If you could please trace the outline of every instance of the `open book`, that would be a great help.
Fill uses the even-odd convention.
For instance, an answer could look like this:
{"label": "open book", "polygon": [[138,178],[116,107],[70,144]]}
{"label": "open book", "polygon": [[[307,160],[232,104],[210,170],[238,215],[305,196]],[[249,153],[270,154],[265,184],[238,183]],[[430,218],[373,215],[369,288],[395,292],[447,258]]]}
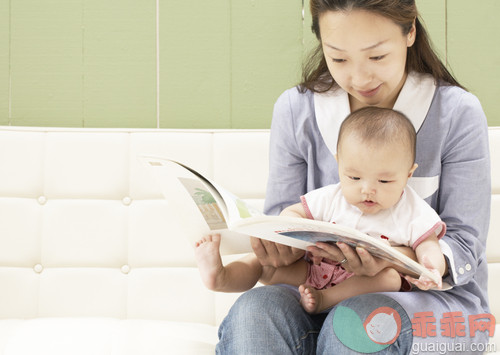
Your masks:
{"label": "open book", "polygon": [[[211,232],[222,234],[221,254],[252,252],[248,236],[252,236],[293,247],[304,249],[318,242],[335,243],[340,241],[354,247],[363,247],[373,255],[390,261],[416,274],[425,276],[437,283],[439,279],[427,269],[389,245],[352,228],[327,222],[307,219],[283,216],[267,216],[241,199],[235,196],[190,167],[176,161],[154,157],[141,156],[140,159],[156,177],[166,198],[172,198],[172,187],[170,183],[174,177],[191,197],[207,224]],[[200,231],[200,238],[205,231]]]}

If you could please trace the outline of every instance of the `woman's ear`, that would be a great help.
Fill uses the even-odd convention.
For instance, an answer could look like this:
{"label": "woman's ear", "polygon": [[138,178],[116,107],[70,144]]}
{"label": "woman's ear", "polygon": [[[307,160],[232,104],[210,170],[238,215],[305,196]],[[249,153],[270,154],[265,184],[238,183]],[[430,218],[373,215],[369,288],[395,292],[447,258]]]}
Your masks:
{"label": "woman's ear", "polygon": [[415,42],[417,33],[416,32],[416,20],[414,19],[410,30],[407,35],[407,47],[412,47]]}

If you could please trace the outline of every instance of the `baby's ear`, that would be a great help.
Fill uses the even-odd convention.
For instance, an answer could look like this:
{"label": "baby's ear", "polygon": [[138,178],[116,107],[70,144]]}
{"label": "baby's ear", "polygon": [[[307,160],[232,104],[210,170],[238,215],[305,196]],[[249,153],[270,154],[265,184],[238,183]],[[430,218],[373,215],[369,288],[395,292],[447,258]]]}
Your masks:
{"label": "baby's ear", "polygon": [[413,174],[416,169],[417,169],[418,165],[418,164],[415,163],[412,167],[410,171],[409,170],[408,178],[412,177]]}

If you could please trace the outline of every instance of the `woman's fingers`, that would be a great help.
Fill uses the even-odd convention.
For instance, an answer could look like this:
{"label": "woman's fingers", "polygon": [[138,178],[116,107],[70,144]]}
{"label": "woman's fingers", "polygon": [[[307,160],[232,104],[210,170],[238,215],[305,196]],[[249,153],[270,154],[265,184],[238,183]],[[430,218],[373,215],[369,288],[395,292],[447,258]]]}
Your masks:
{"label": "woman's fingers", "polygon": [[337,243],[338,248],[339,248],[347,261],[343,263],[343,267],[347,270],[351,272],[355,272],[359,269],[362,264],[360,259],[355,249],[344,243]]}
{"label": "woman's fingers", "polygon": [[359,247],[355,249],[345,243],[338,242],[336,245],[318,242],[316,245],[308,248],[313,256],[313,262],[316,262],[317,258],[325,258],[342,263],[342,265],[347,271],[352,272],[358,275],[374,276],[383,269],[388,266],[386,262],[371,255],[366,249]]}
{"label": "woman's fingers", "polygon": [[344,256],[341,250],[335,245],[327,243],[319,242],[316,245],[308,247],[307,251],[310,251],[314,258],[326,258],[335,261],[340,261],[344,259]]}
{"label": "woman's fingers", "polygon": [[251,236],[251,245],[259,261],[263,265],[268,266],[279,267],[289,265],[296,261],[304,255],[305,251],[300,249],[294,248],[280,244],[257,238]]}

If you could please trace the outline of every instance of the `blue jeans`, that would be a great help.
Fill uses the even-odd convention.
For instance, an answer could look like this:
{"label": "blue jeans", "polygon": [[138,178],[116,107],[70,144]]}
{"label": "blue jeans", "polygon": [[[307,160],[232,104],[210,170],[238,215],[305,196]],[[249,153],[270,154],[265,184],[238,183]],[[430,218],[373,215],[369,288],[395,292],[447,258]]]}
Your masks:
{"label": "blue jeans", "polygon": [[[246,354],[251,355],[280,354],[348,354],[365,353],[388,354],[479,354],[478,345],[485,345],[488,341],[487,333],[479,332],[473,337],[466,336],[452,337],[443,334],[443,326],[442,322],[445,312],[459,312],[463,315],[466,325],[468,316],[485,312],[478,303],[470,301],[460,296],[460,291],[421,291],[366,294],[348,299],[340,303],[328,312],[312,316],[305,312],[299,302],[299,295],[296,288],[280,285],[255,288],[243,294],[235,303],[219,328],[219,342],[216,348],[216,353],[233,355]],[[395,341],[391,342],[378,349],[375,343],[366,339],[371,318],[379,310],[388,308],[396,311],[400,317],[400,330]],[[419,312],[430,312],[435,318],[433,335],[428,337],[415,336],[410,317],[415,318]],[[387,319],[387,314],[380,317]]]}
{"label": "blue jeans", "polygon": [[370,313],[379,306],[386,306],[399,307],[403,314],[401,318],[401,331],[397,340],[391,345],[384,349],[384,354],[407,354],[411,352],[412,338],[412,327],[411,322],[402,308],[392,299],[384,295],[379,294],[363,295],[349,299],[339,304],[332,312],[315,315],[310,315],[304,311],[299,302],[299,296],[295,289],[279,285],[255,288],[245,293],[238,299],[220,327],[219,332],[220,341],[216,349],[216,354],[246,354],[251,355],[260,354],[352,354],[357,352],[340,342],[334,331],[334,323],[335,311],[339,306],[352,308],[356,307],[358,313]]}

